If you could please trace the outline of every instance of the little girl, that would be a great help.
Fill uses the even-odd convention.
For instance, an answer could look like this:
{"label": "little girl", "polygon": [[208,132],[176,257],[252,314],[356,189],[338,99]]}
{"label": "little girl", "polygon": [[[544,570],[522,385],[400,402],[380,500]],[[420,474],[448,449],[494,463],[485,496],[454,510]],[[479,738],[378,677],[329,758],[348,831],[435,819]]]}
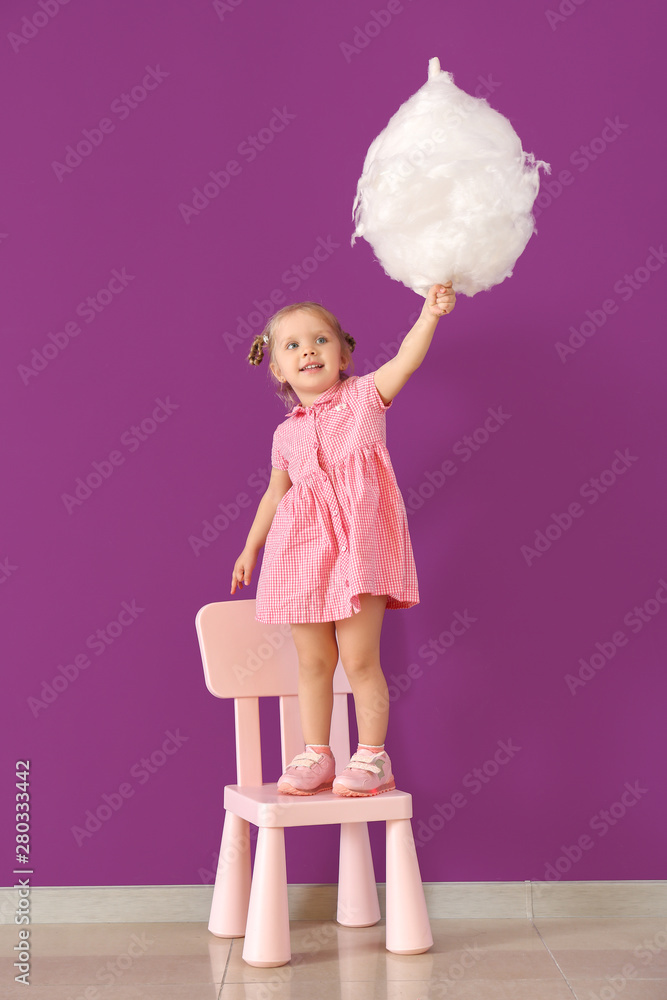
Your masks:
{"label": "little girl", "polygon": [[[384,748],[388,721],[388,689],[379,660],[380,633],[385,609],[409,608],[419,602],[417,578],[405,507],[386,446],[385,415],[397,393],[421,364],[427,352],[440,317],[454,308],[456,298],[450,283],[430,287],[419,318],[402,342],[395,358],[363,377],[345,374],[356,344],[331,312],[315,302],[292,303],[275,313],[252,345],[248,360],[259,365],[265,348],[270,352],[270,374],[280,387],[278,395],[293,406],[274,433],[271,452],[272,474],[243,549],[233,569],[231,593],[249,583],[261,547],[266,544],[256,596],[256,621],[290,624],[299,660],[298,698],[306,751],[295,756],[276,786],[281,793],[307,795],[326,790],[345,796],[368,796],[395,788],[391,762]],[[360,742],[348,765],[338,776],[329,742],[333,699],[333,676],[339,656],[352,688]]]}

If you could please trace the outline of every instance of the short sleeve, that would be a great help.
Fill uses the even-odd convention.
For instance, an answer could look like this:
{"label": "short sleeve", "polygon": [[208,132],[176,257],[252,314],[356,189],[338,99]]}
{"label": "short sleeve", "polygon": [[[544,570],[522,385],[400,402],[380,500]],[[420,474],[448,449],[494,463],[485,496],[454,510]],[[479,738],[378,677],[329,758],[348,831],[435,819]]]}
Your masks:
{"label": "short sleeve", "polygon": [[383,412],[387,410],[392,406],[394,401],[390,400],[389,404],[385,404],[377,389],[374,379],[375,372],[371,372],[366,375],[358,378],[356,387],[358,396],[361,399],[372,409]]}
{"label": "short sleeve", "polygon": [[278,428],[274,433],[271,451],[271,463],[272,467],[282,470],[288,470],[288,461],[282,453],[279,447],[277,438],[278,432]]}

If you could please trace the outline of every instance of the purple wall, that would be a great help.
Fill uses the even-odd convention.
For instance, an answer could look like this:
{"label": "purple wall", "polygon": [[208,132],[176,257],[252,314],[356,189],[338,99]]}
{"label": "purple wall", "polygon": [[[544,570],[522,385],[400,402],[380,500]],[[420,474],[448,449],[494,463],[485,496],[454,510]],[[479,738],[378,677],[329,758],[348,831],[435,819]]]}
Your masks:
{"label": "purple wall", "polygon": [[[1,13],[4,168],[0,219],[2,264],[2,605],[7,718],[3,725],[2,812],[5,860],[13,851],[14,760],[30,758],[34,885],[186,884],[210,881],[221,833],[223,784],[235,781],[232,704],[212,699],[205,687],[193,621],[199,606],[229,597],[231,574],[269,474],[271,435],[284,413],[261,368],[245,361],[252,336],[234,336],[240,322],[257,331],[262,303],[315,299],[327,304],[356,339],[355,374],[375,370],[398,346],[424,301],[385,275],[364,240],[350,248],[352,202],[367,147],[401,103],[426,81],[428,59],[436,54],[459,86],[509,117],[526,150],[551,163],[536,210],[538,229],[508,281],[459,305],[440,323],[427,359],[397,398],[387,418],[388,447],[407,504],[422,604],[385,615],[382,662],[393,694],[388,743],[400,786],[411,790],[423,880],[664,879],[665,639],[666,629],[664,334],[664,149],[661,26],[651,22],[654,5],[571,3],[504,2],[294,3],[70,3],[6,0]],[[297,829],[287,836],[290,882],[335,882],[338,832],[331,826],[313,838]],[[223,507],[232,514],[228,528],[196,552],[195,539]],[[186,210],[214,172],[226,186],[195,213]],[[78,843],[74,832],[106,801],[113,803],[99,829]],[[73,506],[66,499],[97,468],[101,484]],[[299,268],[324,241],[330,253],[308,276]],[[384,880],[383,828],[375,824],[376,877]],[[88,131],[91,152],[60,169]],[[488,437],[480,427],[498,409],[508,416]],[[260,134],[265,147],[252,157],[247,137]],[[266,747],[267,781],[280,769]],[[544,552],[526,556],[541,531]],[[252,507],[234,507],[244,492]]]}

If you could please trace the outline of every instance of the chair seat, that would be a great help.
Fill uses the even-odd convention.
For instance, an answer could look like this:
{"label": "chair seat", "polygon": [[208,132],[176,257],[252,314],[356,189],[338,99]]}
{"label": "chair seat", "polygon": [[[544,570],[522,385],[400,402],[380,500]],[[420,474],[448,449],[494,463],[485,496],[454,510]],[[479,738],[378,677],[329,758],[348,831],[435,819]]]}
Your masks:
{"label": "chair seat", "polygon": [[286,827],[406,819],[412,818],[412,794],[397,789],[371,796],[355,797],[343,797],[328,791],[306,796],[284,794],[277,791],[277,782],[254,786],[226,785],[224,791],[224,809],[259,827]]}

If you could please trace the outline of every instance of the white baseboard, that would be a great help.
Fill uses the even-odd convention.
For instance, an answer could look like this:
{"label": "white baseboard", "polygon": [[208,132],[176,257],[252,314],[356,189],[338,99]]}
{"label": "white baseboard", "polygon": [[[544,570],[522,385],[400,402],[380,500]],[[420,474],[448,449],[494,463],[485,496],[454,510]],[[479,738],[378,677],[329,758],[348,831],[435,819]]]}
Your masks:
{"label": "white baseboard", "polygon": [[[430,918],[487,918],[667,916],[667,881],[660,880],[632,881],[423,883]],[[213,885],[177,885],[167,886],[35,887],[29,893],[30,924],[118,922],[208,922]],[[290,919],[334,920],[336,915],[337,885],[295,884],[288,886]],[[13,924],[19,902],[18,889],[0,887],[0,924]],[[385,885],[378,884],[381,912],[385,916]]]}

